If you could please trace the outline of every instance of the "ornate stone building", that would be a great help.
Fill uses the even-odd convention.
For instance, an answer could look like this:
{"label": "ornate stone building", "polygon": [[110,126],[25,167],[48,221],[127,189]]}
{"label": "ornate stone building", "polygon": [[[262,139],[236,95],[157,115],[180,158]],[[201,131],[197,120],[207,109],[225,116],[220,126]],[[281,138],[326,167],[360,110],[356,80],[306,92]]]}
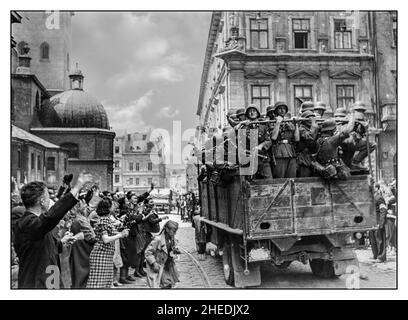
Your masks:
{"label": "ornate stone building", "polygon": [[[381,63],[376,59],[379,39],[392,31],[392,22],[383,25],[377,21],[392,15],[388,12],[346,11],[315,12],[309,11],[277,12],[273,11],[247,12],[216,12],[212,15],[203,68],[197,112],[199,119],[199,130],[207,133],[216,130],[220,130],[228,124],[225,116],[228,111],[244,107],[251,103],[257,104],[263,113],[267,106],[279,101],[287,101],[291,114],[297,114],[300,106],[297,97],[303,100],[322,101],[327,104],[326,116],[330,116],[339,107],[349,108],[354,101],[361,100],[365,102],[368,108],[367,112],[371,125],[380,128],[381,117],[379,93],[381,77],[377,77],[381,69],[380,65],[386,66],[395,62],[395,50],[389,54],[388,60]],[[377,165],[376,169],[377,175],[382,175],[381,161],[376,161]],[[376,156],[382,152],[380,147]],[[382,139],[377,136],[371,139]],[[381,35],[376,39],[375,34]]]}

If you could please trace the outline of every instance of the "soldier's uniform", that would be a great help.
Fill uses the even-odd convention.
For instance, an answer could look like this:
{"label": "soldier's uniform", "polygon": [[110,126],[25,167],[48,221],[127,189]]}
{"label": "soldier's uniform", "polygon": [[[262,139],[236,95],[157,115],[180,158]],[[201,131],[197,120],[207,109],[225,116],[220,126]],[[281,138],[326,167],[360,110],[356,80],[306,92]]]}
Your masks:
{"label": "soldier's uniform", "polygon": [[[274,141],[272,141],[272,152],[275,163],[273,167],[273,178],[296,178],[296,158],[295,143],[296,143],[294,134],[295,132],[295,127],[293,123],[287,122],[282,122],[279,129],[279,133],[277,139]],[[286,107],[286,113],[288,112],[288,108],[286,104],[282,102],[276,102],[274,111],[277,116],[277,109],[281,106]]]}
{"label": "soldier's uniform", "polygon": [[[360,163],[368,156],[367,141],[364,118],[363,114],[357,112],[355,130],[351,133],[349,138],[344,141],[341,146],[343,152],[342,157],[344,163],[352,169],[363,170],[367,170],[367,168],[363,167]],[[369,147],[370,153],[375,150],[376,144],[372,142],[369,142]]]}
{"label": "soldier's uniform", "polygon": [[321,165],[325,167],[324,173],[324,177],[329,178],[347,179],[350,175],[349,169],[345,165],[341,158],[339,156],[339,147],[343,142],[349,135],[343,132],[338,132],[333,134],[336,128],[336,124],[334,119],[327,119],[322,125],[321,132],[321,136],[317,140],[318,150],[317,154],[316,159]]}
{"label": "soldier's uniform", "polygon": [[[297,177],[308,177],[312,176],[312,154],[317,153],[317,144],[316,140],[317,138],[318,126],[311,126],[311,122],[302,122],[299,126],[300,141],[296,144],[297,158]],[[300,117],[305,119],[314,117],[314,113],[310,110],[302,113]]]}
{"label": "soldier's uniform", "polygon": [[381,263],[386,261],[386,231],[385,226],[387,213],[387,209],[385,201],[383,197],[380,192],[381,191],[376,191],[375,195],[376,209],[377,219],[379,226],[377,230],[369,232],[369,237],[374,259],[378,259]]}
{"label": "soldier's uniform", "polygon": [[[258,151],[258,168],[256,174],[256,178],[272,178],[272,171],[270,165],[270,161],[267,150],[271,147],[272,144],[270,138],[268,127],[268,125],[264,124],[250,124],[245,127],[246,131],[246,135],[247,139],[246,144],[246,150],[248,150],[250,154],[254,154],[252,150],[249,150],[250,136],[251,130],[257,130],[258,136],[257,145],[262,147],[262,149]],[[251,121],[258,120],[262,120],[261,115],[256,105],[249,105],[245,111],[246,118]],[[256,119],[251,119],[248,115],[248,113],[251,108],[256,110],[258,115]]]}

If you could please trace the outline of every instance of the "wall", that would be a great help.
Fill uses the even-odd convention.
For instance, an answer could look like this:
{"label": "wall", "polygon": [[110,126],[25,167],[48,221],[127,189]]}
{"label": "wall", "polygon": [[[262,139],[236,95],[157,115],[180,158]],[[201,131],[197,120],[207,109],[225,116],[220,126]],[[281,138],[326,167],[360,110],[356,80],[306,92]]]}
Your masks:
{"label": "wall", "polygon": [[[33,73],[37,75],[39,79],[47,89],[55,89],[58,91],[63,91],[69,88],[68,73],[67,56],[71,51],[71,12],[59,11],[59,29],[48,29],[46,23],[50,15],[43,11],[35,12],[19,11],[23,18],[20,24],[12,24],[12,34],[17,44],[21,41],[27,42],[31,50],[28,54],[32,57],[31,64],[31,69]],[[46,41],[50,47],[50,57],[49,61],[41,61],[40,56],[40,45]]]}

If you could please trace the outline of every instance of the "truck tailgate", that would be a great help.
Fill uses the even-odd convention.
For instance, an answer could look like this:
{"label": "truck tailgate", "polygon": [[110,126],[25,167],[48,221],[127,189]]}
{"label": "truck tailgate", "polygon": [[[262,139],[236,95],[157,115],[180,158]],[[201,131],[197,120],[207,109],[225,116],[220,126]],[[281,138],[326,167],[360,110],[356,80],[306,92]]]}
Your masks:
{"label": "truck tailgate", "polygon": [[253,180],[249,185],[247,204],[248,212],[247,228],[249,238],[255,239],[299,235],[328,234],[338,232],[364,231],[374,228],[377,224],[373,197],[369,187],[369,176],[353,176],[347,181],[328,182],[318,177],[286,179]]}

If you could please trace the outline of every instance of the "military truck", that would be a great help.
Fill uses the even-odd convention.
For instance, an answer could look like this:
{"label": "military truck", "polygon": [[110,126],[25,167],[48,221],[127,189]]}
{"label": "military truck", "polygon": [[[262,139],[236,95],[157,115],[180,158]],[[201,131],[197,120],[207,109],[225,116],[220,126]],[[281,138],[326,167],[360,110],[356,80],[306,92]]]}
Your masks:
{"label": "military truck", "polygon": [[218,179],[206,178],[200,181],[201,221],[206,224],[208,241],[216,245],[222,255],[224,277],[227,284],[237,287],[257,286],[261,284],[260,264],[268,261],[280,268],[286,268],[294,261],[300,261],[305,264],[309,263],[313,274],[323,278],[335,277],[349,272],[359,266],[353,247],[354,239],[360,237],[363,232],[376,229],[377,225],[373,193],[369,174],[353,176],[346,181],[327,181],[319,177],[278,179],[248,179],[237,171],[231,174],[228,181],[224,183]]}

